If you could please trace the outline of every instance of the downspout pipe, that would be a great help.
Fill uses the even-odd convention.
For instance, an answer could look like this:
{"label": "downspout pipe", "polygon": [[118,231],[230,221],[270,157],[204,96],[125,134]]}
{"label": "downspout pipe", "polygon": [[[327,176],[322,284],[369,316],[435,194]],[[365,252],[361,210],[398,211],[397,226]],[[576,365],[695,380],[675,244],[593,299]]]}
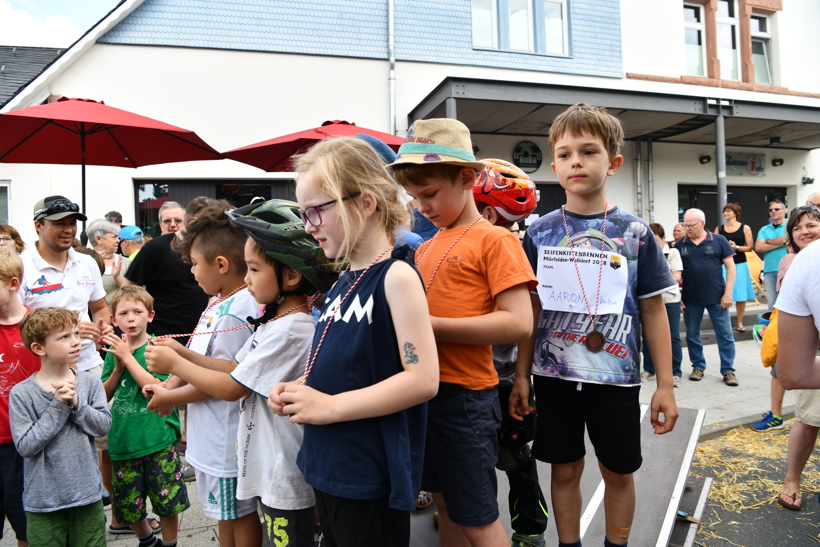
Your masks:
{"label": "downspout pipe", "polygon": [[396,62],[395,57],[395,11],[394,0],[388,0],[388,53],[389,73],[388,77],[389,85],[389,105],[390,127],[390,134],[397,135],[396,108],[396,85],[395,66]]}
{"label": "downspout pipe", "polygon": [[642,146],[642,140],[636,140],[636,155],[635,159],[636,173],[636,211],[638,217],[643,218],[643,169]]}
{"label": "downspout pipe", "polygon": [[653,147],[653,143],[652,139],[647,139],[647,154],[648,184],[647,182],[649,199],[649,223],[655,223],[655,199],[654,178]]}
{"label": "downspout pipe", "polygon": [[717,215],[717,223],[718,227],[723,221],[722,212],[727,203],[726,157],[724,116],[721,113],[715,120],[716,163]]}

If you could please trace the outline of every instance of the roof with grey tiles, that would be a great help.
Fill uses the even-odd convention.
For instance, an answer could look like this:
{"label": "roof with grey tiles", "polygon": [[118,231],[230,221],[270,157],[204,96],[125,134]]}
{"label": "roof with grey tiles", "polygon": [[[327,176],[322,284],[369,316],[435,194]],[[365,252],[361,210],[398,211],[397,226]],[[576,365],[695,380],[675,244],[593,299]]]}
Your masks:
{"label": "roof with grey tiles", "polygon": [[[100,43],[226,49],[382,59],[387,59],[387,2],[383,0],[316,0],[300,3],[284,0],[146,0],[136,10],[99,40]],[[396,56],[398,60],[517,69],[612,77],[622,77],[619,0],[568,0],[570,27],[570,56],[555,56],[472,48],[471,0],[447,0],[443,2],[424,0],[396,0]]]}
{"label": "roof with grey tiles", "polygon": [[0,46],[0,108],[16,95],[21,89],[38,76],[55,60],[67,50],[63,49],[36,47]]}

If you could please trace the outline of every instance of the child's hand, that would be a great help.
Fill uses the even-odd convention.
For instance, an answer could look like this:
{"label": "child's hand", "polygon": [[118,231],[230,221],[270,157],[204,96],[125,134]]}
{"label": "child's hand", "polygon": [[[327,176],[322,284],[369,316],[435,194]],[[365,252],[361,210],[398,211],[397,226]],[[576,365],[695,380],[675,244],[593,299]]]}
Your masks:
{"label": "child's hand", "polygon": [[163,347],[167,347],[172,349],[178,353],[185,347],[173,338],[154,338],[150,340],[150,345],[154,346]]}
{"label": "child's hand", "polygon": [[142,389],[142,392],[141,390],[143,396],[150,401],[154,395],[154,391],[153,387],[159,384],[145,384]]}
{"label": "child's hand", "polygon": [[60,381],[52,382],[52,386],[54,389],[54,396],[63,403],[76,409],[78,408],[79,401],[78,396],[76,393],[76,384],[72,381],[62,380]]}
{"label": "child's hand", "polygon": [[282,404],[282,414],[290,416],[291,423],[322,425],[333,423],[332,396],[325,394],[307,386],[292,383],[286,385],[284,390],[279,394],[278,398]]}
{"label": "child's hand", "polygon": [[268,408],[275,414],[279,416],[285,416],[285,415],[282,409],[283,405],[279,395],[283,392],[288,384],[284,383],[277,383],[272,388],[267,403]]}
{"label": "child's hand", "polygon": [[131,353],[128,343],[111,332],[107,334],[102,338],[102,342],[111,347],[107,348],[103,348],[103,351],[114,354],[119,360],[125,359],[132,354]]}
{"label": "child's hand", "polygon": [[146,363],[150,372],[161,374],[174,374],[173,367],[177,354],[171,348],[149,344],[144,353]]}
{"label": "child's hand", "polygon": [[147,405],[147,409],[163,417],[169,416],[173,411],[175,407],[175,404],[169,400],[169,390],[166,389],[159,384],[148,384],[143,389],[143,394],[145,394],[148,389],[153,393]]}
{"label": "child's hand", "polygon": [[109,334],[114,334],[114,329],[111,325],[106,323],[103,319],[98,319],[98,327],[100,334],[100,338],[104,337]]}
{"label": "child's hand", "polygon": [[523,421],[524,417],[534,411],[536,407],[531,407],[529,404],[530,389],[529,378],[524,378],[520,383],[515,380],[509,398],[509,406],[508,411],[511,418],[519,421]]}

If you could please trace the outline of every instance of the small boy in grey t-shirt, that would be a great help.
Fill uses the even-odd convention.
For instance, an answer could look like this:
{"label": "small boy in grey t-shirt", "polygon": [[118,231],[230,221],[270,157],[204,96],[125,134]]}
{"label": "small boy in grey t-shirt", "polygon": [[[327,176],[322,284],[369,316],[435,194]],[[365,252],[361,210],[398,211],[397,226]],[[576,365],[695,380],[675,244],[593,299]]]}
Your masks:
{"label": "small boy in grey t-shirt", "polygon": [[41,360],[41,370],[15,386],[10,393],[10,419],[12,436],[17,450],[24,459],[24,485],[23,503],[26,513],[29,544],[104,547],[106,522],[101,498],[103,489],[94,437],[106,435],[112,422],[101,380],[92,373],[77,371],[70,367],[79,361],[81,346],[77,312],[61,308],[41,308],[29,313],[19,324],[23,343]]}

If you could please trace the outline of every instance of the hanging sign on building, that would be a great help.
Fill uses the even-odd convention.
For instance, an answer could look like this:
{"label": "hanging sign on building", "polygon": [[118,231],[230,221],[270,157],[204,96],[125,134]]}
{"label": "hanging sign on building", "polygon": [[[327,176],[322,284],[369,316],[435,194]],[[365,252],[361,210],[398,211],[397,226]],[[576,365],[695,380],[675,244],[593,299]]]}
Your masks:
{"label": "hanging sign on building", "polygon": [[726,154],[726,172],[727,176],[751,176],[760,177],[766,175],[765,165],[765,154],[747,153],[741,153],[734,152]]}
{"label": "hanging sign on building", "polygon": [[513,163],[526,173],[532,173],[538,170],[542,162],[542,153],[539,147],[534,143],[530,141],[522,141],[515,146],[513,153]]}

